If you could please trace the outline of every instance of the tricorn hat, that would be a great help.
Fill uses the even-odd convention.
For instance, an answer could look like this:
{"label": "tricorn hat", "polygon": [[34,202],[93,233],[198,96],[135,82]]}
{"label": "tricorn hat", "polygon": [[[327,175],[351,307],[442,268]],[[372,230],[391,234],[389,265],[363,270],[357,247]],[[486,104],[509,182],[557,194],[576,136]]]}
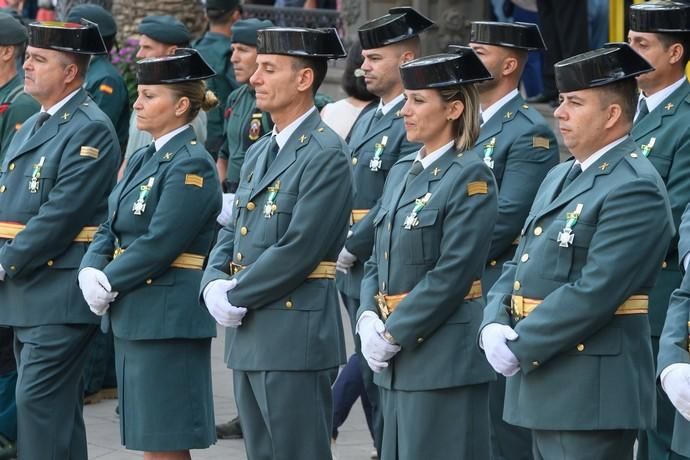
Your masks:
{"label": "tricorn hat", "polygon": [[690,4],[671,1],[652,1],[633,5],[630,8],[630,19],[629,24],[631,30],[638,32],[667,33],[690,32]]}
{"label": "tricorn hat", "polygon": [[626,43],[606,43],[604,47],[577,55],[558,62],[554,66],[556,84],[559,92],[567,92],[602,86],[639,75],[655,69]]}
{"label": "tricorn hat", "polygon": [[335,28],[317,29],[282,27],[274,27],[257,30],[257,54],[277,54],[302,57],[309,57],[331,59],[341,58],[347,55],[341,40]]}
{"label": "tricorn hat", "polygon": [[536,24],[517,22],[511,23],[480,21],[471,22],[471,27],[470,42],[484,44],[530,50],[545,50],[546,46],[543,39],[539,28]]}
{"label": "tricorn hat", "polygon": [[208,79],[216,75],[214,71],[197,51],[198,50],[187,48],[178,48],[174,54],[161,57],[157,57],[147,58],[137,61],[137,77],[138,83],[147,85],[176,83]]}
{"label": "tricorn hat", "polygon": [[401,75],[404,88],[412,90],[425,89],[440,89],[488,80],[493,78],[476,54],[470,47],[454,45],[449,53],[431,55],[419,58],[405,63],[400,66]]}
{"label": "tricorn hat", "polygon": [[106,54],[107,52],[102,37],[96,24],[87,20],[82,19],[81,23],[76,23],[52,21],[33,22],[29,24],[29,35],[28,46],[78,54]]}
{"label": "tricorn hat", "polygon": [[372,20],[364,24],[359,28],[358,32],[362,49],[369,49],[378,48],[402,41],[417,35],[434,25],[433,21],[419,13],[414,8],[408,7],[396,7],[390,9],[388,14]]}

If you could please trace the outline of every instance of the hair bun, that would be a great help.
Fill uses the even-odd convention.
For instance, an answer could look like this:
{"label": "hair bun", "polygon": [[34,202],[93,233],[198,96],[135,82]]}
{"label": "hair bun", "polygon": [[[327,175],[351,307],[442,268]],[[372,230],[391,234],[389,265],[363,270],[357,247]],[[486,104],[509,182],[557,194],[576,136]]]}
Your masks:
{"label": "hair bun", "polygon": [[207,111],[217,106],[219,102],[216,96],[213,91],[207,89],[204,94],[204,96],[201,105],[201,110]]}

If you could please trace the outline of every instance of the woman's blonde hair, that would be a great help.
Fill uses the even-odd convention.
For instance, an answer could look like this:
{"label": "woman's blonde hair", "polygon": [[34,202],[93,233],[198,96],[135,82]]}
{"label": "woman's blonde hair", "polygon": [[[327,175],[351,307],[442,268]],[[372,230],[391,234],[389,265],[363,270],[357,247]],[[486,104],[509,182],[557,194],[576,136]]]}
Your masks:
{"label": "woman's blonde hair", "polygon": [[207,111],[218,105],[218,99],[212,91],[207,89],[205,82],[201,79],[196,81],[192,81],[169,84],[168,86],[172,91],[174,95],[178,100],[184,97],[188,98],[190,102],[190,108],[187,114],[187,121],[190,122],[197,116],[200,110]]}
{"label": "woman's blonde hair", "polygon": [[439,91],[441,97],[444,102],[450,103],[456,100],[462,102],[464,106],[464,110],[461,116],[453,122],[453,130],[456,150],[465,151],[473,148],[479,135],[480,128],[479,107],[480,109],[479,94],[474,84],[468,84],[451,88],[443,89]]}

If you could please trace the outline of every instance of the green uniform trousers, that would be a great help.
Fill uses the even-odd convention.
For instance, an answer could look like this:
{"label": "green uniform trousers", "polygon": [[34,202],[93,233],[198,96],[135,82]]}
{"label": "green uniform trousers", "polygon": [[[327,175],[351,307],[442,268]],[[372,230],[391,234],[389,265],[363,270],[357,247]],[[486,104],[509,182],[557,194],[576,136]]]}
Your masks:
{"label": "green uniform trousers", "polygon": [[90,343],[97,330],[97,325],[77,324],[57,324],[28,327],[15,327],[15,354],[18,372],[16,395],[18,429],[17,446],[19,458],[30,460],[88,460],[86,436],[82,412],[82,397],[83,393],[82,374]]}
{"label": "green uniform trousers", "polygon": [[632,458],[635,438],[638,433],[634,430],[612,430],[568,431],[532,430],[533,452],[535,460],[628,460]]}

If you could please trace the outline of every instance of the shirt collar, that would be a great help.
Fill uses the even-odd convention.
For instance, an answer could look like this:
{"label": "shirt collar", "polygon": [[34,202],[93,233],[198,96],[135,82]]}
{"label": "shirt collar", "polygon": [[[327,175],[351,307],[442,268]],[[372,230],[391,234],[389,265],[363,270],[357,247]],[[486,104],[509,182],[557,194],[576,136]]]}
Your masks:
{"label": "shirt collar", "polygon": [[401,94],[396,97],[384,105],[382,100],[379,101],[378,109],[381,110],[383,115],[385,115],[395,106],[404,99],[404,94]]}
{"label": "shirt collar", "polygon": [[626,135],[610,143],[594,153],[582,162],[576,160],[575,163],[580,165],[583,172],[592,165],[606,153],[613,148],[624,141],[629,137]]}
{"label": "shirt collar", "polygon": [[82,89],[81,87],[78,88],[48,109],[46,110],[42,105],[40,112],[47,112],[51,116],[55,115],[58,111]]}
{"label": "shirt collar", "polygon": [[424,169],[425,169],[438,159],[447,151],[452,147],[455,141],[451,139],[451,141],[444,145],[438,149],[428,154],[422,158],[421,154],[424,147],[417,152],[416,161],[420,161]]}
{"label": "shirt collar", "polygon": [[169,141],[175,136],[186,129],[188,127],[192,125],[186,124],[169,132],[154,141],[156,151],[158,151]]}
{"label": "shirt collar", "polygon": [[[646,99],[647,108],[650,113],[657,107],[669,96],[685,82],[686,78],[684,75],[681,79],[659,91],[649,96],[645,96],[641,91],[639,95],[639,100]],[[638,102],[638,108],[639,106],[639,101]]]}
{"label": "shirt collar", "polygon": [[482,111],[481,114],[482,122],[485,123],[494,115],[504,106],[511,100],[519,94],[517,89],[513,89],[513,90],[491,105]]}
{"label": "shirt collar", "polygon": [[313,106],[299,117],[282,130],[283,131],[278,132],[276,127],[274,124],[272,136],[275,136],[276,141],[279,147],[279,152],[284,146],[292,135],[306,119],[315,111],[317,107]]}

